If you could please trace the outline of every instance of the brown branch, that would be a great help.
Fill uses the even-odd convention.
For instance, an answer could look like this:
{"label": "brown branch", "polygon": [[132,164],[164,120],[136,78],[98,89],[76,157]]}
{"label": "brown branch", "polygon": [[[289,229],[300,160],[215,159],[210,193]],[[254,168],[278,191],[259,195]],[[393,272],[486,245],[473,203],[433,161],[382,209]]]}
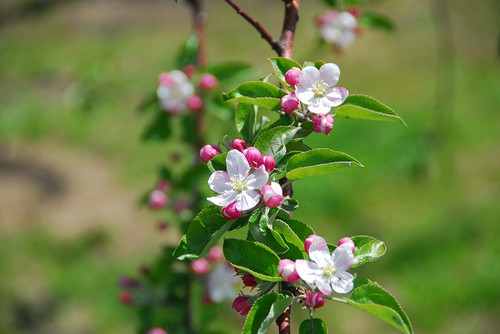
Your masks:
{"label": "brown branch", "polygon": [[299,0],[283,0],[285,3],[285,14],[280,42],[283,50],[280,56],[291,59],[292,57],[293,44],[296,26],[299,19]]}
{"label": "brown branch", "polygon": [[273,50],[277,52],[278,55],[281,56],[283,52],[283,49],[279,41],[272,37],[270,33],[259,23],[257,19],[254,18],[247,13],[237,4],[231,0],[225,0],[228,4],[236,10],[236,12],[252,25],[260,34],[263,39],[267,41]]}

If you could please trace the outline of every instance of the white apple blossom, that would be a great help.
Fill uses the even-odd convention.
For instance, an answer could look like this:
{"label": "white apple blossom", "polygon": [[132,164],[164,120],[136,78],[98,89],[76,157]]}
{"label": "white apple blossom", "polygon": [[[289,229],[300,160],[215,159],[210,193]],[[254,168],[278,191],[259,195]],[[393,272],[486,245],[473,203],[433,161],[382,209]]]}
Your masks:
{"label": "white apple blossom", "polygon": [[309,256],[314,262],[303,260],[296,260],[296,270],[301,279],[313,287],[317,288],[320,292],[326,295],[330,295],[334,291],[338,293],[347,293],[351,291],[353,287],[353,282],[354,276],[346,271],[351,267],[354,257],[349,244],[343,244],[336,248],[334,252],[330,254],[327,243],[323,237],[316,237],[312,242],[309,249]]}
{"label": "white apple blossom", "polygon": [[178,70],[174,70],[168,73],[165,73],[157,89],[157,95],[161,106],[164,110],[175,113],[181,112],[186,110],[188,99],[193,96],[195,90],[193,85],[184,72]]}
{"label": "white apple blossom", "polygon": [[340,49],[344,49],[354,41],[356,35],[355,30],[358,24],[356,17],[347,11],[341,12],[330,11],[325,17],[320,27],[320,31],[323,38],[327,43],[333,44]]}
{"label": "white apple blossom", "polygon": [[217,302],[221,302],[225,300],[230,300],[234,299],[237,295],[237,285],[240,281],[234,274],[234,269],[226,263],[221,263],[208,275],[207,284],[208,293],[212,301]]}
{"label": "white apple blossom", "polygon": [[335,64],[331,63],[327,63],[322,65],[319,70],[313,66],[306,66],[302,71],[299,77],[300,84],[296,85],[296,89],[295,93],[298,99],[303,103],[308,106],[308,110],[312,113],[321,115],[328,114],[332,107],[336,107],[342,104],[348,96],[348,90],[343,87],[334,87],[338,82],[340,74],[340,68]]}
{"label": "white apple blossom", "polygon": [[234,148],[227,153],[226,161],[227,171],[216,171],[209,178],[208,183],[211,189],[221,195],[206,198],[211,202],[219,206],[225,207],[236,201],[236,208],[241,211],[252,209],[259,203],[261,195],[259,190],[267,183],[269,175],[266,171],[264,166],[259,167],[250,174],[250,166],[244,154]]}

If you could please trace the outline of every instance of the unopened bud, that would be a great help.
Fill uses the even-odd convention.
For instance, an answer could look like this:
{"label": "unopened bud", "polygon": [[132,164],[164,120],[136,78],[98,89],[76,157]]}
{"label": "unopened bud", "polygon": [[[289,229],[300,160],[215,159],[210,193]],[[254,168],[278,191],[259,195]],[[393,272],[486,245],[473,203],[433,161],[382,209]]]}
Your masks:
{"label": "unopened bud", "polygon": [[156,189],[166,193],[167,191],[168,193],[171,189],[171,183],[167,180],[160,180],[157,184]]}
{"label": "unopened bud", "polygon": [[232,143],[231,148],[234,149],[235,149],[243,153],[246,148],[246,143],[243,139],[237,138],[235,138]]}
{"label": "unopened bud", "polygon": [[236,297],[232,305],[232,306],[236,311],[242,315],[247,315],[249,312],[251,308],[251,304],[249,304],[249,298],[244,296],[239,296],[237,297]]}
{"label": "unopened bud", "polygon": [[200,151],[200,156],[203,161],[207,162],[211,160],[212,158],[221,153],[222,153],[221,149],[217,146],[212,144],[211,144],[204,146]]}
{"label": "unopened bud", "polygon": [[120,302],[125,305],[129,305],[133,303],[133,295],[128,291],[125,290],[121,292],[120,297]]}
{"label": "unopened bud", "polygon": [[266,155],[262,157],[262,163],[265,167],[266,171],[270,173],[271,172],[273,171],[276,165],[275,160],[273,156]]}
{"label": "unopened bud", "polygon": [[213,246],[209,251],[208,256],[210,261],[215,262],[219,261],[219,260],[223,259],[223,251],[221,247],[217,246]]}
{"label": "unopened bud", "polygon": [[310,293],[306,295],[305,303],[306,307],[315,309],[323,306],[324,304],[324,299],[322,294],[320,293]]}
{"label": "unopened bud", "polygon": [[352,6],[354,7],[348,7],[346,11],[350,13],[352,15],[357,19],[359,19],[361,15],[361,8],[356,6]]}
{"label": "unopened bud", "polygon": [[283,96],[280,101],[280,104],[286,114],[292,114],[294,110],[296,110],[297,109],[299,105],[299,101],[294,92],[293,92],[288,95]]}
{"label": "unopened bud", "polygon": [[118,286],[121,288],[131,288],[136,287],[139,285],[139,281],[137,281],[137,280],[127,276],[123,276],[118,279]]}
{"label": "unopened bud", "polygon": [[320,133],[329,134],[332,129],[334,124],[334,120],[332,116],[328,115],[322,115],[324,116],[317,117],[313,119],[313,128],[315,132]]}
{"label": "unopened bud", "polygon": [[262,155],[260,151],[256,148],[254,147],[250,147],[244,151],[245,156],[250,166],[250,167],[254,167],[256,168],[262,165]]}
{"label": "unopened bud", "polygon": [[162,232],[167,230],[169,226],[169,223],[165,221],[161,221],[157,223],[157,227],[158,231]]}
{"label": "unopened bud", "polygon": [[285,80],[289,86],[290,85],[293,88],[300,83],[299,78],[301,71],[299,68],[293,67],[290,69],[289,69],[285,75]]}
{"label": "unopened bud", "polygon": [[213,301],[209,294],[205,294],[203,295],[202,295],[201,299],[203,304],[205,305],[209,305],[213,304]]}
{"label": "unopened bud", "polygon": [[176,83],[175,81],[170,74],[171,73],[165,72],[163,72],[158,75],[158,83],[159,85],[170,86],[175,84]]}
{"label": "unopened bud", "polygon": [[208,261],[204,258],[200,258],[195,260],[191,262],[190,267],[191,271],[195,274],[198,275],[202,275],[208,273],[210,269],[210,265]]}
{"label": "unopened bud", "polygon": [[186,200],[182,199],[179,199],[175,201],[173,207],[176,213],[180,214],[181,213],[184,211],[189,209],[189,204]]}
{"label": "unopened bud", "polygon": [[183,72],[185,73],[187,77],[191,78],[196,72],[196,68],[195,66],[190,64],[191,65],[188,65],[183,68]]}
{"label": "unopened bud", "polygon": [[278,266],[278,271],[280,276],[284,281],[288,282],[293,283],[299,280],[300,278],[296,270],[295,262],[291,260],[287,259],[284,259],[279,261]]}
{"label": "unopened bud", "polygon": [[166,331],[160,328],[154,328],[147,332],[149,333],[146,334],[169,334]]}
{"label": "unopened bud", "polygon": [[156,210],[160,209],[164,207],[168,204],[168,198],[166,194],[162,191],[158,190],[154,190],[150,193],[148,201],[149,206],[152,210]]}
{"label": "unopened bud", "polygon": [[139,269],[139,271],[143,276],[147,276],[149,275],[151,270],[149,266],[145,265],[141,265]]}
{"label": "unopened bud", "polygon": [[209,73],[206,73],[201,76],[199,85],[201,89],[206,90],[212,90],[216,88],[218,84],[218,80],[213,74]]}
{"label": "unopened bud", "polygon": [[255,287],[257,284],[257,282],[254,276],[250,274],[245,274],[242,278],[243,284],[248,287]]}
{"label": "unopened bud", "polygon": [[263,200],[268,207],[278,207],[281,203],[283,200],[283,191],[281,187],[278,183],[274,182],[271,182],[271,184],[265,184],[262,188],[261,193],[262,191]]}
{"label": "unopened bud", "polygon": [[189,97],[186,103],[187,103],[188,108],[194,111],[201,111],[203,108],[203,100],[197,95],[191,95],[193,96]]}
{"label": "unopened bud", "polygon": [[307,254],[309,254],[309,249],[312,243],[315,239],[319,237],[319,236],[313,234],[309,236],[308,236],[305,241],[304,244],[304,248]]}
{"label": "unopened bud", "polygon": [[337,246],[341,246],[342,244],[346,244],[346,243],[350,246],[353,253],[355,252],[355,245],[351,238],[347,237],[343,237],[345,238],[340,239]]}
{"label": "unopened bud", "polygon": [[222,209],[222,213],[225,218],[229,220],[233,220],[238,218],[240,217],[242,213],[241,211],[237,209],[236,202],[234,202],[223,208]]}

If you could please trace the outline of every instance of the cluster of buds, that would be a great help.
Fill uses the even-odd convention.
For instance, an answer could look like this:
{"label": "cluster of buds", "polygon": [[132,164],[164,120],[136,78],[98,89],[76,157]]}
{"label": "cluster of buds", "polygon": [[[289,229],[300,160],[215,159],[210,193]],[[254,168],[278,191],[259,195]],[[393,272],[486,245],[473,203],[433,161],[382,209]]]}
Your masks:
{"label": "cluster of buds", "polygon": [[232,307],[234,309],[239,313],[244,316],[246,316],[249,312],[252,306],[251,302],[249,297],[245,296],[237,296],[233,302]]}
{"label": "cluster of buds", "polygon": [[293,90],[281,98],[280,103],[285,114],[292,114],[296,112],[300,116],[312,121],[313,125],[313,130],[318,133],[329,134],[333,127],[334,119],[329,113],[332,108],[339,106],[344,102],[348,95],[347,89],[343,87],[335,87],[338,81],[340,74],[340,70],[336,64],[328,63],[322,66],[318,69],[313,66],[306,66],[302,70],[296,67],[289,69],[285,75],[285,81]]}
{"label": "cluster of buds", "polygon": [[[197,112],[201,111],[204,105],[203,100],[196,92],[196,88],[205,92],[213,90],[218,86],[218,80],[212,73],[203,73],[199,76],[195,76],[196,72],[196,68],[192,65],[188,65],[182,71],[178,70],[174,70],[170,72],[163,72],[158,75],[158,82],[157,95],[159,100],[160,106],[166,111],[173,114],[185,113],[188,109]],[[197,88],[193,82],[196,77],[198,79]]]}
{"label": "cluster of buds", "polygon": [[330,44],[333,44],[334,48],[337,52],[341,52],[354,41],[356,35],[360,33],[360,30],[358,24],[358,19],[360,15],[360,8],[354,7],[345,11],[339,12],[332,10],[327,11],[321,14],[316,17],[316,25],[317,25],[321,36],[323,40]]}

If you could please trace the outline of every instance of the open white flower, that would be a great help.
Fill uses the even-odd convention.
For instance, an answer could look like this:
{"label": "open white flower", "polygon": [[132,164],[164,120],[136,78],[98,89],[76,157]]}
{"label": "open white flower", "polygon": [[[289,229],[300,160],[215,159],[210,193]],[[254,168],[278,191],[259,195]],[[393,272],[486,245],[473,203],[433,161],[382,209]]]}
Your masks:
{"label": "open white flower", "polygon": [[299,77],[300,84],[296,85],[296,89],[295,93],[298,99],[303,103],[307,105],[310,112],[321,115],[328,114],[332,108],[340,105],[344,102],[348,95],[347,89],[343,87],[334,87],[338,82],[340,74],[340,68],[335,64],[331,63],[327,63],[322,65],[319,70],[313,66],[306,66],[302,71]]}
{"label": "open white flower", "polygon": [[193,85],[187,76],[182,71],[174,70],[166,74],[157,89],[157,94],[161,106],[164,110],[176,113],[187,109],[187,100],[193,95],[195,90]]}
{"label": "open white flower", "polygon": [[208,183],[211,189],[221,195],[207,198],[211,202],[219,206],[225,207],[236,201],[236,208],[241,211],[252,209],[259,203],[260,197],[260,190],[263,185],[267,183],[269,177],[263,165],[249,175],[250,167],[244,154],[234,148],[227,153],[226,161],[227,171],[216,171],[209,178]]}
{"label": "open white flower", "polygon": [[322,293],[326,295],[330,295],[334,291],[338,293],[349,293],[353,288],[353,282],[354,276],[346,271],[351,267],[354,257],[350,245],[344,244],[336,248],[331,256],[325,239],[321,237],[316,237],[312,242],[309,251],[309,256],[314,262],[303,260],[296,260],[296,270],[301,279],[310,285],[316,288]]}
{"label": "open white flower", "polygon": [[217,302],[221,302],[225,300],[230,300],[234,299],[237,295],[237,290],[236,286],[240,281],[234,274],[234,269],[226,263],[220,263],[208,276],[207,283],[208,293],[212,301]]}
{"label": "open white flower", "polygon": [[355,30],[357,26],[357,20],[355,16],[345,10],[344,12],[337,13],[339,12],[332,12],[335,14],[331,14],[328,20],[325,20],[324,24],[320,28],[321,34],[326,42],[331,43],[341,49],[345,48],[354,41],[355,37]]}

